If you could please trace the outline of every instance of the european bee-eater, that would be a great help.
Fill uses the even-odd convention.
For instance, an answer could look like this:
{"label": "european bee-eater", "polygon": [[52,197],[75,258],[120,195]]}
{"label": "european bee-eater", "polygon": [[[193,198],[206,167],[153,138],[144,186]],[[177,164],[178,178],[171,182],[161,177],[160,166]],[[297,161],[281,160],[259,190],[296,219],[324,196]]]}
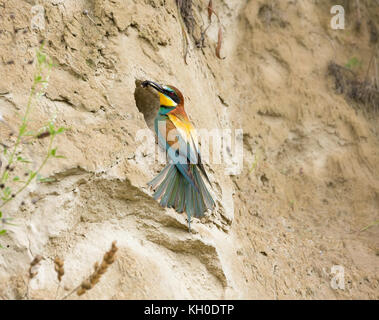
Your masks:
{"label": "european bee-eater", "polygon": [[159,200],[162,206],[174,208],[178,213],[187,212],[189,232],[191,217],[193,216],[201,218],[208,209],[212,210],[215,204],[202,178],[201,173],[202,173],[210,185],[210,182],[203,165],[198,147],[198,143],[196,131],[189,120],[184,108],[184,99],[182,94],[176,87],[169,85],[163,86],[151,81],[144,81],[141,86],[145,87],[149,86],[157,90],[160,100],[160,107],[154,123],[159,145],[166,151],[169,163],[165,167],[153,180],[148,183],[155,190],[154,199]]}

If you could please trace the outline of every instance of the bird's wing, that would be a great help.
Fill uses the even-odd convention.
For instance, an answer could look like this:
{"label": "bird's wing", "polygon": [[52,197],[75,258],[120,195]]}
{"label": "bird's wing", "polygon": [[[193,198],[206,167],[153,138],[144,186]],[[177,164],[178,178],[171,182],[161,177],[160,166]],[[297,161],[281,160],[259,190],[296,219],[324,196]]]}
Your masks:
{"label": "bird's wing", "polygon": [[190,161],[190,163],[197,164],[203,174],[207,180],[210,185],[212,185],[206,173],[204,166],[202,162],[200,153],[199,149],[198,138],[196,130],[191,123],[187,117],[181,119],[172,114],[167,115],[185,141],[187,146],[188,150],[185,155]]}
{"label": "bird's wing", "polygon": [[[186,149],[182,146],[187,144],[187,140],[185,140],[186,135],[182,131],[182,129],[176,128],[175,124],[169,119],[165,116],[158,116],[155,120],[155,130],[158,138],[158,142],[160,146],[166,150],[169,158],[176,166],[190,184],[198,191],[200,191],[193,177],[189,168],[189,162],[186,153],[182,151]],[[177,138],[174,142],[173,137],[169,137],[169,142],[167,137],[171,134]],[[172,132],[171,129],[177,129],[177,132]]]}
{"label": "bird's wing", "polygon": [[184,144],[184,148],[180,150],[183,156],[187,157],[190,163],[194,164],[198,164],[198,158],[199,154],[198,147],[198,143],[196,131],[195,129],[189,120],[185,118],[180,118],[173,114],[169,114],[168,116],[170,120],[174,125],[180,135],[179,139],[183,139]]}
{"label": "bird's wing", "polygon": [[205,177],[209,184],[210,186],[211,184],[211,183],[207,174],[204,167],[200,153],[198,145],[198,141],[196,131],[194,130],[191,134],[192,143],[197,147],[197,152],[198,166]]}

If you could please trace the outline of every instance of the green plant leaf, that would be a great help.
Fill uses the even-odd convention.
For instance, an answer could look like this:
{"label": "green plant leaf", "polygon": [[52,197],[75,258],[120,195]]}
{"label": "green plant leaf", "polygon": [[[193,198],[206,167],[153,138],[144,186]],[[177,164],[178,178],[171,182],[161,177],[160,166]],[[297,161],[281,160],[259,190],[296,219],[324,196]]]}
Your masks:
{"label": "green plant leaf", "polygon": [[57,180],[54,178],[47,177],[45,178],[39,174],[37,176],[37,181],[41,183],[44,183],[53,182]]}
{"label": "green plant leaf", "polygon": [[360,232],[364,231],[374,226],[379,224],[379,220],[375,221],[364,227],[365,228],[360,229]]}
{"label": "green plant leaf", "polygon": [[55,130],[54,124],[53,122],[49,122],[48,129],[51,135],[55,135],[56,131]]}
{"label": "green plant leaf", "polygon": [[4,173],[3,178],[3,182],[6,182],[8,179],[9,175],[9,171],[7,169]]}
{"label": "green plant leaf", "polygon": [[34,136],[34,132],[33,131],[29,131],[25,133],[25,136]]}
{"label": "green plant leaf", "polygon": [[65,130],[65,128],[64,127],[60,127],[56,132],[56,134],[59,134],[64,132]]}
{"label": "green plant leaf", "polygon": [[348,61],[345,65],[346,68],[351,69],[352,69],[360,65],[361,62],[355,57],[353,57],[348,60]]}
{"label": "green plant leaf", "polygon": [[4,235],[6,232],[6,230],[4,229],[2,230],[0,230],[0,235]]}
{"label": "green plant leaf", "polygon": [[37,51],[37,60],[40,65],[42,65],[46,60],[46,55],[42,52],[42,48],[41,46],[40,50]]}
{"label": "green plant leaf", "polygon": [[42,183],[55,182],[56,180],[56,179],[48,177],[46,178],[41,177],[38,181],[38,182]]}
{"label": "green plant leaf", "polygon": [[9,196],[11,193],[11,188],[10,187],[6,187],[3,192],[3,193],[5,197],[9,197]]}
{"label": "green plant leaf", "polygon": [[14,219],[12,218],[5,218],[7,219],[2,219],[4,220],[3,223],[9,225],[13,226],[17,226],[17,224],[12,223],[8,222]]}
{"label": "green plant leaf", "polygon": [[18,156],[16,160],[20,162],[26,163],[30,163],[32,162],[28,160],[23,158],[24,157]]}
{"label": "green plant leaf", "polygon": [[42,80],[42,76],[41,75],[37,75],[36,77],[35,75],[34,81],[36,84],[41,82]]}
{"label": "green plant leaf", "polygon": [[25,133],[27,126],[27,125],[28,124],[24,123],[20,126],[19,131],[19,135],[21,136]]}

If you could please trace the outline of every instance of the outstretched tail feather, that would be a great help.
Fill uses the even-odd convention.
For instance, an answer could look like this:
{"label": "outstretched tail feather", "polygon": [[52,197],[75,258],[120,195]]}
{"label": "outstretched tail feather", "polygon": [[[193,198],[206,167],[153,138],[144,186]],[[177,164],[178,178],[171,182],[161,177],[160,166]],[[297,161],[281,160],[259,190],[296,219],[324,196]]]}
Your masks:
{"label": "outstretched tail feather", "polygon": [[169,181],[163,181],[163,182],[158,188],[154,194],[153,196],[155,200],[157,200],[161,197],[167,186],[168,182]]}
{"label": "outstretched tail feather", "polygon": [[204,201],[205,205],[207,209],[212,209],[214,206],[214,201],[207,188],[206,187],[204,182],[199,172],[195,166],[194,174],[194,178],[196,182],[199,187],[200,191],[200,193]]}
{"label": "outstretched tail feather", "polygon": [[175,208],[175,204],[177,193],[178,195],[178,190],[180,183],[180,178],[178,177],[179,173],[178,173],[173,184],[173,190],[171,192],[168,202],[167,207],[171,208]]}
{"label": "outstretched tail feather", "polygon": [[[168,184],[170,181],[170,179],[166,179],[166,177],[168,177],[172,175],[175,171],[175,168],[171,167],[170,167],[168,171],[166,176],[161,183],[154,194],[154,196],[153,196],[155,200],[158,200],[166,189]],[[153,186],[153,189],[156,185],[156,184],[154,185],[151,183],[152,181],[149,184]],[[163,173],[164,170],[159,174]]]}
{"label": "outstretched tail feather", "polygon": [[200,195],[198,192],[194,192],[193,190],[193,197],[195,206],[195,210],[194,213],[195,217],[198,217],[199,213],[203,213],[205,211],[201,211],[201,207],[202,201],[200,199],[201,196]]}
{"label": "outstretched tail feather", "polygon": [[185,194],[185,190],[186,184],[184,183],[180,183],[179,186],[178,192],[176,196],[178,202],[178,206],[175,207],[177,211],[177,212],[181,213],[184,212],[185,208],[185,197],[182,195]]}
{"label": "outstretched tail feather", "polygon": [[199,170],[196,165],[191,165],[190,168],[191,172],[189,174],[193,177],[196,188],[195,188],[178,169],[175,164],[168,164],[153,180],[147,183],[155,189],[154,199],[159,200],[160,198],[160,204],[164,207],[172,207],[179,213],[186,211],[190,230],[190,225],[191,217],[195,216],[199,218],[204,216],[204,212],[213,208],[214,202],[203,180]]}
{"label": "outstretched tail feather", "polygon": [[174,172],[170,178],[169,182],[164,195],[163,196],[161,202],[160,202],[163,207],[170,207],[169,203],[169,199],[171,198],[174,188],[175,184],[178,180],[179,179],[178,177],[179,173],[178,170],[174,170]]}
{"label": "outstretched tail feather", "polygon": [[185,210],[187,214],[188,224],[190,229],[190,225],[191,217],[193,214],[193,205],[191,187],[189,184],[186,184],[185,188],[185,192],[184,197],[185,195]]}
{"label": "outstretched tail feather", "polygon": [[170,167],[168,164],[156,177],[149,182],[148,181],[148,185],[153,187],[155,189],[157,185],[161,183],[165,177],[165,176],[170,168]]}

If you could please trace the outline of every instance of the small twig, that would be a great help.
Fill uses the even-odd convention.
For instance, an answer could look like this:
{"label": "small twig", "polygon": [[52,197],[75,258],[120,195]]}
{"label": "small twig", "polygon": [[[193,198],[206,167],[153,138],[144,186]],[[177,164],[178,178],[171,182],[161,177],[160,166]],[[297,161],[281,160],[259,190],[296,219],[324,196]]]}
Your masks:
{"label": "small twig", "polygon": [[55,299],[53,300],[57,300],[58,295],[60,287],[60,283],[59,281],[57,288],[55,296]]}
{"label": "small twig", "polygon": [[208,7],[208,11],[212,13],[216,16],[219,23],[221,22],[221,21],[218,15],[213,9],[213,8]]}
{"label": "small twig", "polygon": [[222,58],[220,53],[221,49],[222,39],[222,28],[220,25],[218,32],[218,40],[217,45],[215,51],[216,55],[219,59],[224,59],[227,57],[224,57]]}
{"label": "small twig", "polygon": [[210,23],[209,26],[211,23],[211,17],[213,13],[217,18],[219,27],[218,32],[218,39],[216,47],[215,52],[217,58],[222,59],[226,59],[224,58],[226,57],[222,58],[220,54],[222,42],[222,26],[221,21],[218,15],[213,9],[212,0],[210,0],[208,6],[208,15]]}
{"label": "small twig", "polygon": [[92,23],[96,25],[97,25],[95,21],[90,17],[88,10],[84,9],[86,10],[83,10],[83,15],[87,16]]}
{"label": "small twig", "polygon": [[358,231],[361,232],[362,232],[374,226],[379,224],[379,220],[378,220],[376,221],[375,221],[363,228]]}
{"label": "small twig", "polygon": [[201,32],[200,38],[197,42],[197,47],[202,48],[204,47],[205,35],[207,31],[211,24],[207,24],[209,25]]}
{"label": "small twig", "polygon": [[188,53],[189,43],[185,29],[183,25],[181,25],[183,37],[184,39],[183,45],[184,55],[184,60],[186,64],[188,64],[187,61],[187,57]]}
{"label": "small twig", "polygon": [[208,18],[209,22],[211,22],[212,10],[213,12],[212,7],[213,9],[213,4],[212,0],[209,0],[208,7],[207,6],[208,12]]}
{"label": "small twig", "polygon": [[64,300],[66,299],[75,292],[81,287],[81,284],[79,285],[73,289],[67,294],[61,299]]}

